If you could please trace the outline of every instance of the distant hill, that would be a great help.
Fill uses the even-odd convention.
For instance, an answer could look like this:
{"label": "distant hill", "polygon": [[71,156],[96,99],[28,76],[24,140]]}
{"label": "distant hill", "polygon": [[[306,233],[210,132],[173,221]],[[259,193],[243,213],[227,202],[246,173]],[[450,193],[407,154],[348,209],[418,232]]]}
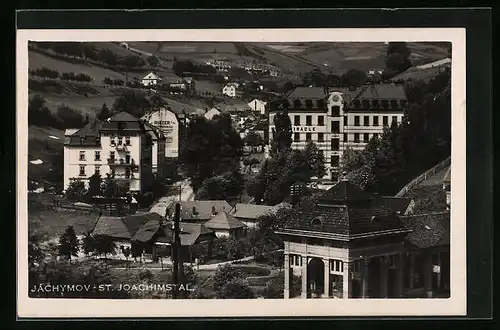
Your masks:
{"label": "distant hill", "polygon": [[447,58],[444,59],[425,64],[417,66],[412,67],[405,71],[397,75],[390,80],[394,81],[398,81],[419,80],[427,82],[433,78],[442,71],[446,68],[451,68],[451,59]]}

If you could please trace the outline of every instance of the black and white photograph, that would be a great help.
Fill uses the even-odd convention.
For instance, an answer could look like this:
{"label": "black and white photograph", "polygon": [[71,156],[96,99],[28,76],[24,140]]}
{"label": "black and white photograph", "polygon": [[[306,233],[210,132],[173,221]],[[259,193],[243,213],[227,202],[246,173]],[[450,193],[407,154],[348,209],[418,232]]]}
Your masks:
{"label": "black and white photograph", "polygon": [[[465,273],[453,273],[464,251],[453,237],[464,237],[465,214],[450,215],[465,193],[452,188],[456,173],[465,173],[464,154],[451,145],[465,138],[464,99],[454,100],[456,72],[455,55],[463,58],[463,46],[445,38],[412,38],[412,34],[354,32],[352,42],[345,34],[340,39],[333,29],[332,37],[320,42],[307,37],[294,40],[266,34],[267,39],[220,41],[191,32],[193,39],[172,40],[172,34],[159,31],[152,37],[116,32],[107,40],[102,32],[93,32],[87,39],[65,34],[66,38],[45,36],[25,39],[24,92],[25,146],[26,219],[18,220],[23,223],[26,283],[18,288],[30,303],[50,305],[52,301],[88,303],[90,308],[109,299],[134,300],[150,303],[177,300],[209,303],[232,300],[228,306],[248,301],[267,307],[301,301],[322,304],[320,310],[327,310],[327,300],[339,306],[375,300],[378,307],[399,305],[408,309],[411,300],[433,309],[432,301],[463,306]],[[464,180],[456,184],[465,190]],[[346,310],[336,306],[336,314]]]}

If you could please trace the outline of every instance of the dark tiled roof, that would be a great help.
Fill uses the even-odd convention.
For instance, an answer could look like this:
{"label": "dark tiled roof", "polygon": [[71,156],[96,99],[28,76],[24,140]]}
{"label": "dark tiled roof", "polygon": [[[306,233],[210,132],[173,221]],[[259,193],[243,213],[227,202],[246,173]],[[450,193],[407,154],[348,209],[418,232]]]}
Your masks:
{"label": "dark tiled roof", "polygon": [[256,219],[268,213],[272,212],[273,206],[248,204],[238,203],[231,212],[230,214],[238,218],[252,219]]}
{"label": "dark tiled roof", "polygon": [[[208,201],[182,201],[178,203],[181,205],[181,210],[180,215],[182,220],[189,221],[208,221],[213,217],[212,212],[212,208],[215,208],[215,212],[218,213],[223,211],[227,211],[229,212],[232,208],[230,204],[226,201],[220,200],[213,200]],[[169,215],[173,215],[175,209],[172,206],[169,211]],[[193,214],[193,207],[195,208],[197,214]]]}
{"label": "dark tiled roof", "polygon": [[324,99],[326,96],[325,89],[322,87],[296,87],[296,88],[286,94],[286,98],[291,99]]}
{"label": "dark tiled roof", "polygon": [[304,203],[293,210],[288,222],[284,225],[284,230],[316,232],[349,237],[392,231],[407,231],[397,212],[402,206],[403,202],[390,199],[385,200],[376,195],[369,194],[347,181],[341,181],[318,197],[312,203]]}
{"label": "dark tiled roof", "polygon": [[92,234],[96,236],[106,236],[117,239],[130,239],[131,236],[121,217],[115,217],[101,216],[98,220],[93,230]]}
{"label": "dark tiled roof", "polygon": [[329,93],[336,92],[338,92],[342,93],[342,97],[345,103],[350,103],[353,98],[359,93],[360,89],[361,88],[351,88],[353,89],[346,87],[329,87],[328,89]]}
{"label": "dark tiled roof", "polygon": [[364,99],[371,100],[375,99],[396,100],[406,100],[406,97],[403,85],[399,84],[389,83],[384,84],[380,84],[368,85],[363,86],[357,94],[355,99],[364,100]]}
{"label": "dark tiled roof", "polygon": [[144,130],[144,126],[142,122],[137,118],[131,114],[127,112],[119,112],[107,120],[103,122],[101,130],[105,130],[105,131],[109,130],[114,131],[119,129],[121,124],[121,129],[125,131],[140,131]]}
{"label": "dark tiled roof", "polygon": [[128,112],[122,111],[112,116],[109,121],[113,121],[117,122],[121,121],[122,122],[135,122],[139,121],[139,119]]}
{"label": "dark tiled roof", "polygon": [[158,231],[160,227],[161,223],[159,220],[149,220],[138,229],[136,233],[132,236],[132,241],[146,242],[150,241],[153,237]]}
{"label": "dark tiled roof", "polygon": [[100,130],[102,126],[102,122],[96,119],[90,122],[85,126],[72,134],[66,137],[65,138],[65,144],[68,145],[96,146],[100,144],[96,141],[96,137],[100,137]]}
{"label": "dark tiled roof", "polygon": [[418,248],[427,248],[435,246],[450,245],[450,212],[440,212],[442,213],[425,214],[406,216],[401,217],[401,218],[405,224],[412,232],[406,236],[406,241],[410,244]]}
{"label": "dark tiled roof", "polygon": [[210,220],[204,224],[206,228],[213,229],[213,230],[222,229],[227,230],[237,228],[241,228],[246,227],[246,225],[231,215],[227,214],[228,213],[224,211],[219,213],[214,217]]}
{"label": "dark tiled roof", "polygon": [[161,216],[156,213],[152,212],[148,213],[145,213],[130,215],[123,217],[123,222],[125,225],[131,236],[132,236],[145,224],[149,221],[154,221],[161,222],[162,218]]}
{"label": "dark tiled roof", "polygon": [[[181,245],[185,246],[189,246],[193,245],[197,243],[205,238],[210,238],[211,239],[216,237],[214,232],[203,225],[205,224],[197,223],[189,223],[181,222],[180,224],[181,234],[180,232]],[[162,231],[163,235],[157,239],[160,242],[170,243],[170,244],[174,243],[174,237],[172,228],[173,224],[172,222],[169,222]]]}

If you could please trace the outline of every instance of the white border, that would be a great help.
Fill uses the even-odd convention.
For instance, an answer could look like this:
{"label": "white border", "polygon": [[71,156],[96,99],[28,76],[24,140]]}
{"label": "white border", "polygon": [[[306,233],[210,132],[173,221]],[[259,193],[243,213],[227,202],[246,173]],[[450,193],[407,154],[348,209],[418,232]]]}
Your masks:
{"label": "white border", "polygon": [[[17,37],[17,193],[17,253],[18,257],[17,272],[17,308],[19,317],[235,317],[258,316],[262,317],[285,316],[423,316],[466,315],[466,182],[466,133],[465,99],[466,91],[465,32],[465,28],[409,28],[405,29],[265,29],[133,30],[17,30]],[[28,40],[39,41],[217,41],[266,42],[373,42],[398,41],[452,41],[452,171],[453,175],[451,220],[451,273],[450,277],[451,295],[449,299],[362,299],[266,300],[119,300],[51,299],[28,299],[27,235],[28,231],[27,202],[28,135],[27,131],[28,79]]]}

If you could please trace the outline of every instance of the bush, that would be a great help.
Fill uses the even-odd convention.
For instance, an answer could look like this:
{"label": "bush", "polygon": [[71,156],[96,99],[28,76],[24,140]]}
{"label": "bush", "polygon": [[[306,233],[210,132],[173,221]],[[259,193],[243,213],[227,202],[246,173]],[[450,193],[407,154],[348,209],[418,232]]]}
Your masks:
{"label": "bush", "polygon": [[122,86],[124,85],[124,81],[120,79],[115,79],[114,81],[113,79],[113,84],[118,86]]}
{"label": "bush", "polygon": [[113,85],[113,80],[108,77],[107,77],[103,79],[103,83],[107,85]]}
{"label": "bush", "polygon": [[31,73],[37,76],[50,78],[54,79],[59,77],[59,73],[58,71],[49,69],[45,67],[43,67],[39,69],[32,70]]}

